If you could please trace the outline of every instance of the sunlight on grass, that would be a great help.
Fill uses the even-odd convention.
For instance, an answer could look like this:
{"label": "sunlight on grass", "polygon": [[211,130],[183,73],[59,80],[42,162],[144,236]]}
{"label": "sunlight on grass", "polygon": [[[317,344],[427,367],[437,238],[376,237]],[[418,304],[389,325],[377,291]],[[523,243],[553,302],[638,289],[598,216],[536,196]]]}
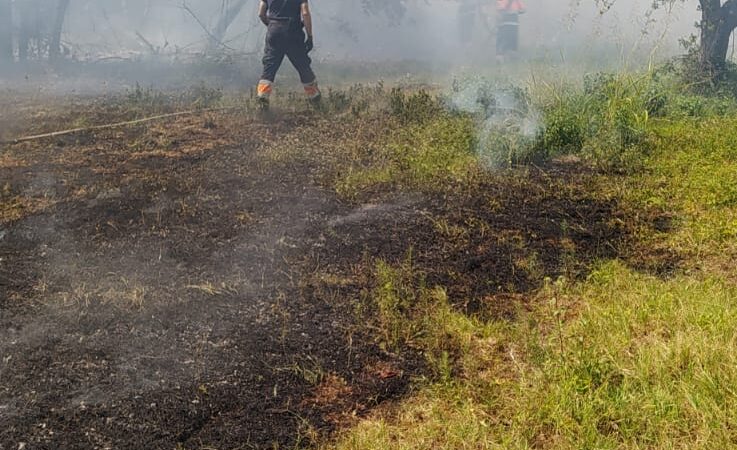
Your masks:
{"label": "sunlight on grass", "polygon": [[[737,339],[737,288],[719,279],[693,280],[685,277],[666,281],[635,273],[618,263],[606,263],[581,285],[555,284],[540,294],[539,307],[516,325],[475,323],[458,312],[435,310],[433,319],[425,319],[427,335],[438,334],[437,324],[444,324],[441,334],[466,341],[458,377],[434,383],[388,413],[366,420],[339,438],[337,449],[526,448],[726,448],[734,441],[737,410],[731,407],[737,399],[737,356],[732,348]],[[437,349],[440,341],[425,341],[429,353]]]}
{"label": "sunlight on grass", "polygon": [[373,161],[367,166],[361,165],[350,171],[337,183],[337,190],[341,195],[352,197],[362,190],[381,184],[391,184],[406,188],[423,190],[428,189],[441,188],[448,183],[468,178],[477,170],[477,159],[474,153],[476,132],[474,121],[466,117],[441,115],[426,122],[410,124],[398,130],[391,138],[389,143],[377,154],[373,156]]}
{"label": "sunlight on grass", "polygon": [[673,214],[675,218],[675,229],[668,236],[668,245],[688,257],[686,263],[691,266],[714,263],[737,255],[737,119],[717,117],[705,120],[685,120],[660,123],[653,127],[657,136],[654,155],[648,160],[646,172],[630,179],[621,180],[620,195],[640,204],[657,206]]}

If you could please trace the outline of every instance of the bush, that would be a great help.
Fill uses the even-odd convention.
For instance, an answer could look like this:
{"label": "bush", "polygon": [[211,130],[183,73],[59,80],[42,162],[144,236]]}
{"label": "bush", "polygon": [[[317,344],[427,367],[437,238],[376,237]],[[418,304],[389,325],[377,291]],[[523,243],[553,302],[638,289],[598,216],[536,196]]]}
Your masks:
{"label": "bush", "polygon": [[647,153],[647,126],[650,115],[649,109],[655,106],[648,95],[649,77],[600,73],[585,76],[583,90],[577,90],[568,86],[559,87],[545,97],[540,108],[543,112],[544,129],[536,145],[550,155],[563,154],[579,154],[602,169],[609,171],[628,170],[639,164],[642,156]]}
{"label": "bush", "polygon": [[476,151],[479,160],[487,167],[497,168],[542,159],[547,155],[534,145],[541,126],[539,114],[532,106],[528,90],[517,86],[500,85],[484,78],[473,77],[461,80],[454,80],[451,93],[442,100],[454,114],[471,118],[476,122],[478,131]]}
{"label": "bush", "polygon": [[434,98],[425,90],[421,90],[415,93],[407,93],[399,88],[393,88],[390,94],[390,113],[404,123],[423,122],[428,120],[442,113],[444,109],[438,100]]}
{"label": "bush", "polygon": [[497,168],[512,166],[516,164],[527,163],[541,160],[547,157],[542,148],[535,145],[538,132],[538,125],[535,116],[529,117],[520,117],[516,115],[505,115],[503,116],[495,116],[485,121],[481,127],[481,131],[478,140],[477,151],[480,161],[487,167]]}
{"label": "bush", "polygon": [[590,112],[588,106],[585,102],[585,96],[565,90],[565,88],[543,106],[543,130],[538,139],[537,146],[548,155],[564,154],[579,154],[583,148],[587,135]]}

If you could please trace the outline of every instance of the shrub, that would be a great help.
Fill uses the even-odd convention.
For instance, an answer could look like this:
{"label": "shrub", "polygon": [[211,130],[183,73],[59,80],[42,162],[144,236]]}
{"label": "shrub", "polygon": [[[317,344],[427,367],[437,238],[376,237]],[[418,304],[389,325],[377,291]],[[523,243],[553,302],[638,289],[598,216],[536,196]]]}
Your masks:
{"label": "shrub", "polygon": [[600,73],[585,76],[583,91],[567,86],[554,88],[552,93],[544,96],[540,108],[543,112],[544,129],[536,145],[550,155],[572,153],[581,155],[602,169],[610,171],[628,170],[640,164],[643,155],[647,153],[647,126],[650,115],[649,109],[658,105],[652,103],[648,95],[649,77]]}
{"label": "shrub", "polygon": [[423,122],[428,120],[442,113],[443,109],[442,105],[425,90],[421,90],[415,93],[407,93],[403,90],[399,88],[393,88],[390,94],[389,102],[391,114],[404,123]]}

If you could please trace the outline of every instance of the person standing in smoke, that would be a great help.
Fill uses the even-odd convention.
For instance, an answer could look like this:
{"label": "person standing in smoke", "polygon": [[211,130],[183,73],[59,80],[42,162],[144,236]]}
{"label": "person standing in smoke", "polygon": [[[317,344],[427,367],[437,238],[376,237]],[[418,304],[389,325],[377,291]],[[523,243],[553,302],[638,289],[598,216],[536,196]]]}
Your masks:
{"label": "person standing in smoke", "polygon": [[525,13],[525,7],[521,0],[497,0],[497,6],[498,20],[496,50],[497,56],[497,60],[501,62],[508,56],[517,52],[519,43],[519,15]]}
{"label": "person standing in smoke", "polygon": [[259,7],[259,18],[267,27],[267,31],[263,64],[263,73],[257,87],[257,96],[262,107],[268,107],[270,96],[272,92],[275,78],[285,56],[287,57],[298,72],[306,94],[309,100],[314,103],[319,102],[321,96],[316,77],[311,67],[312,62],[308,54],[313,48],[313,32],[311,15],[308,0],[261,0]]}

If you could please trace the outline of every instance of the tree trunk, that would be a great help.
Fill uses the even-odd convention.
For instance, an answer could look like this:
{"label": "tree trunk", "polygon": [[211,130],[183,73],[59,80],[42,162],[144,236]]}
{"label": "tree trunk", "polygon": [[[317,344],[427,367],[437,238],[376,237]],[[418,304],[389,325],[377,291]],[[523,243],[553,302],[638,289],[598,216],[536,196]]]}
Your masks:
{"label": "tree trunk", "polygon": [[11,0],[0,0],[0,61],[12,61],[13,59],[12,22],[12,4]]}
{"label": "tree trunk", "polygon": [[209,49],[211,50],[215,49],[222,44],[227,31],[230,26],[240,13],[243,8],[249,0],[231,0],[223,11],[219,18],[218,22],[213,30],[212,30],[209,42]]}
{"label": "tree trunk", "polygon": [[71,0],[58,0],[57,8],[51,33],[49,45],[49,60],[57,60],[61,54],[61,36],[67,10]]}
{"label": "tree trunk", "polygon": [[22,2],[16,3],[19,19],[19,28],[17,38],[18,57],[19,61],[27,61],[31,55],[31,46],[33,38],[38,34],[36,23],[34,17],[38,15],[35,2],[26,0]]}
{"label": "tree trunk", "polygon": [[737,25],[737,0],[729,0],[722,5],[717,1],[702,2],[702,19],[700,25],[701,30],[700,49],[700,67],[703,73],[712,81],[716,81],[724,74],[731,36]]}

